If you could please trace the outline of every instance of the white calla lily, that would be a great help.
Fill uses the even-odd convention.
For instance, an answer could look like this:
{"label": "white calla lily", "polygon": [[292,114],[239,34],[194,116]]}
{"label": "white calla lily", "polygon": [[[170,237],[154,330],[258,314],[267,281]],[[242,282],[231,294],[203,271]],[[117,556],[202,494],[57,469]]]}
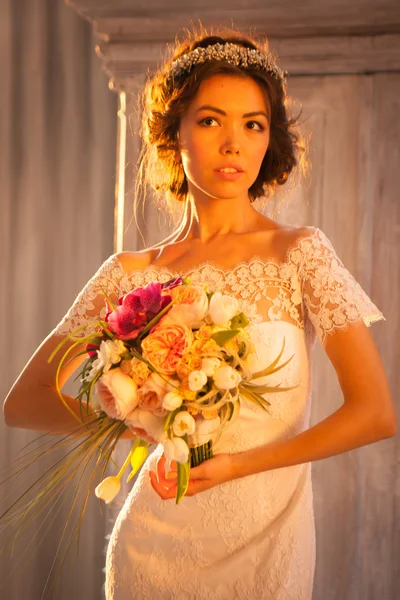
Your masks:
{"label": "white calla lily", "polygon": [[186,442],[180,437],[173,437],[175,438],[165,440],[163,443],[164,453],[166,458],[169,463],[167,468],[169,469],[171,461],[175,461],[180,463],[184,463],[188,461],[189,455],[189,448]]}
{"label": "white calla lily", "polygon": [[120,479],[115,476],[110,476],[105,479],[96,487],[95,492],[96,497],[102,499],[107,504],[111,502],[116,496],[119,492],[121,487]]}
{"label": "white calla lily", "polygon": [[188,411],[179,411],[175,417],[173,423],[173,431],[176,436],[182,436],[186,434],[191,435],[195,430],[196,424],[194,419]]}

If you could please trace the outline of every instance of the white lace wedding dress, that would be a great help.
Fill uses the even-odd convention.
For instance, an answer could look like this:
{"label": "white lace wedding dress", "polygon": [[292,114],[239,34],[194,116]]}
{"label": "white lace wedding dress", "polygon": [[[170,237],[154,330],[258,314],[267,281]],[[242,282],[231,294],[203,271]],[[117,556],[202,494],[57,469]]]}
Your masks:
{"label": "white lace wedding dress", "polygon": [[[163,501],[154,491],[149,480],[149,469],[155,470],[162,448],[160,444],[147,460],[116,521],[109,543],[106,562],[106,600],[234,599],[253,600],[311,600],[315,563],[315,534],[310,463],[273,470],[230,481],[192,497],[184,497],[178,506],[174,500]],[[185,274],[195,283],[206,283],[209,289],[234,295],[240,300],[242,308],[251,318],[252,338],[256,345],[260,370],[275,360],[285,343],[284,351],[279,364],[292,360],[267,380],[270,385],[297,386],[294,390],[267,394],[271,405],[268,412],[242,401],[238,419],[223,434],[214,448],[214,453],[228,452],[233,454],[295,436],[309,427],[311,395],[311,368],[313,348],[317,336],[324,347],[328,335],[362,320],[368,325],[384,317],[339,259],[327,237],[317,227],[307,227],[306,231],[288,251],[284,263],[254,257],[227,270],[208,262]],[[177,275],[175,271],[150,266],[140,271],[125,272],[117,256],[113,255],[106,261],[80,294],[66,316],[56,329],[60,334],[64,334],[98,316],[99,289],[106,289],[114,298],[155,280],[163,282]]]}

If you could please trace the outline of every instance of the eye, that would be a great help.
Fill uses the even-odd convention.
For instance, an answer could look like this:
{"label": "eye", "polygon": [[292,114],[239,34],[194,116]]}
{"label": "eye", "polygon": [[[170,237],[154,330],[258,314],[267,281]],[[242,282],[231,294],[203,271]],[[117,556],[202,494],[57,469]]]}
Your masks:
{"label": "eye", "polygon": [[203,119],[199,122],[200,125],[205,124],[206,121],[215,121],[215,119],[211,117],[207,117]]}
{"label": "eye", "polygon": [[[257,130],[262,131],[264,131],[264,127],[261,124],[261,123],[255,121],[251,121],[247,123],[247,125],[252,124],[253,124],[257,125],[259,129]],[[251,129],[253,129],[252,127]]]}

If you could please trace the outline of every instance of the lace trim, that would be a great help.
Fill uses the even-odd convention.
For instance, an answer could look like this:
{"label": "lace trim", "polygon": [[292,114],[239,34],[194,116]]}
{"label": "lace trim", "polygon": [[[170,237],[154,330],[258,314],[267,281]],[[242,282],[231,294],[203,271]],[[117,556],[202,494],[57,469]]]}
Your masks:
{"label": "lace trim", "polygon": [[284,261],[280,261],[272,257],[266,258],[259,255],[254,255],[250,258],[236,263],[232,267],[224,268],[215,261],[211,260],[206,260],[199,263],[189,269],[183,270],[170,269],[169,267],[151,264],[141,269],[132,269],[125,271],[117,255],[113,255],[120,265],[123,273],[128,274],[141,274],[145,272],[162,274],[163,275],[169,275],[170,277],[183,276],[187,277],[191,274],[196,273],[205,269],[210,268],[210,270],[216,271],[225,275],[234,273],[242,268],[251,270],[252,266],[258,264],[264,266],[273,265],[280,268],[292,262],[291,257],[292,252],[298,248],[302,241],[308,237],[313,236],[317,228],[313,226],[303,226],[303,229],[309,230],[306,236],[297,239],[286,249]]}
{"label": "lace trim", "polygon": [[[55,330],[57,334],[64,335],[81,326],[88,325],[81,336],[98,330],[89,322],[105,316],[106,310],[104,300],[100,293],[103,288],[114,302],[133,288],[157,280],[161,282],[180,275],[190,277],[194,283],[207,283],[211,289],[235,295],[241,301],[241,307],[253,322],[288,320],[310,333],[304,322],[305,311],[323,347],[328,335],[362,320],[368,326],[377,321],[385,318],[340,260],[329,240],[319,228],[308,226],[306,235],[302,235],[287,249],[284,261],[256,256],[238,263],[230,268],[224,268],[212,261],[205,261],[187,270],[175,270],[164,266],[150,265],[143,268],[126,271],[116,253],[108,258],[80,293],[72,306]],[[258,309],[264,298],[270,303],[262,310]]]}
{"label": "lace trim", "polygon": [[[113,302],[117,303],[118,297],[128,292],[134,287],[142,286],[154,280],[162,282],[179,275],[189,277],[196,283],[203,282],[209,284],[212,289],[236,295],[242,303],[242,308],[253,322],[262,322],[263,316],[257,309],[257,302],[263,297],[271,302],[266,316],[271,320],[280,320],[284,314],[299,327],[303,327],[302,319],[300,286],[291,257],[300,242],[296,241],[287,249],[284,262],[271,258],[266,259],[256,255],[248,260],[242,261],[229,268],[224,268],[211,261],[205,261],[187,270],[178,271],[164,266],[149,265],[141,269],[125,270],[117,254],[112,255],[105,261],[76,298],[70,309],[54,330],[58,335],[63,336],[80,327],[87,325],[86,329],[77,335],[81,337],[98,330],[95,325],[90,325],[90,321],[105,317],[106,311],[104,300],[100,294],[103,289]],[[278,293],[270,297],[271,288],[278,288]],[[314,228],[310,226],[308,235],[313,235]]]}
{"label": "lace trim", "polygon": [[332,335],[336,330],[346,330],[352,325],[362,321],[369,327],[375,322],[386,319],[382,313],[372,301],[353,276],[346,268],[336,253],[331,242],[321,230],[316,227],[314,236],[301,240],[301,247],[292,254],[292,258],[298,265],[299,278],[302,284],[302,297],[310,319],[314,327],[322,346],[325,347],[328,335]]}

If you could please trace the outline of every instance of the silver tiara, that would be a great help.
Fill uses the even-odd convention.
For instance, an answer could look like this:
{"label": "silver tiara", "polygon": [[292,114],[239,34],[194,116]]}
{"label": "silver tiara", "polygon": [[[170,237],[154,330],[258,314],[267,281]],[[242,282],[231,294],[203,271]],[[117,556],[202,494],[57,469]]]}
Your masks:
{"label": "silver tiara", "polygon": [[221,60],[240,67],[255,67],[266,71],[282,82],[286,83],[287,72],[280,69],[275,60],[274,56],[270,52],[265,53],[233,43],[218,43],[205,48],[199,47],[172,62],[167,78],[169,79],[178,76],[184,72],[188,72],[196,65],[212,60]]}

